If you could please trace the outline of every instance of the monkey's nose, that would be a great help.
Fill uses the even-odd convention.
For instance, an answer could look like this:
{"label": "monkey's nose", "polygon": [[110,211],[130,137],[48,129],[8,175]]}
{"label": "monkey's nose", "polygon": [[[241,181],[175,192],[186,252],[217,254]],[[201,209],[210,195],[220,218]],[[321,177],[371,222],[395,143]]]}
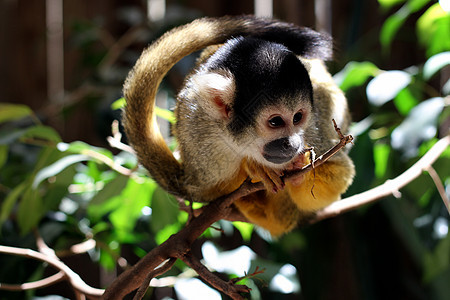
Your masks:
{"label": "monkey's nose", "polygon": [[265,145],[263,154],[264,158],[270,162],[277,164],[281,164],[287,162],[293,158],[297,154],[299,147],[293,146],[288,137],[277,139],[270,142]]}

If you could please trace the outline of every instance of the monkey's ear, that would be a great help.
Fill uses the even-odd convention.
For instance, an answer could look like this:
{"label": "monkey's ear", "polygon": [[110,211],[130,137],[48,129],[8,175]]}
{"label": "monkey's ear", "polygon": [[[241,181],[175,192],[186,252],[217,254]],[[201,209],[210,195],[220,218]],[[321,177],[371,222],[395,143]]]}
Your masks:
{"label": "monkey's ear", "polygon": [[230,74],[221,74],[214,72],[207,72],[205,73],[199,73],[194,75],[192,79],[199,101],[200,105],[212,116],[216,118],[228,119],[230,118],[232,106],[235,94],[235,82],[233,76]]}

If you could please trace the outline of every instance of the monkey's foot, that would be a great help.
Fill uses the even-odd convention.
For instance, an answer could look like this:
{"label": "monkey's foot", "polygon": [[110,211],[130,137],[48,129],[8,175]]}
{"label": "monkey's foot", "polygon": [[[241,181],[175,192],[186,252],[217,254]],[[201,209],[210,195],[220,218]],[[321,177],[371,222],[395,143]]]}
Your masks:
{"label": "monkey's foot", "polygon": [[280,177],[284,174],[282,170],[275,170],[264,166],[252,160],[246,159],[243,164],[245,169],[249,176],[252,180],[252,182],[257,182],[261,181],[264,185],[267,190],[276,193],[280,190],[284,189],[285,185],[284,180]]}

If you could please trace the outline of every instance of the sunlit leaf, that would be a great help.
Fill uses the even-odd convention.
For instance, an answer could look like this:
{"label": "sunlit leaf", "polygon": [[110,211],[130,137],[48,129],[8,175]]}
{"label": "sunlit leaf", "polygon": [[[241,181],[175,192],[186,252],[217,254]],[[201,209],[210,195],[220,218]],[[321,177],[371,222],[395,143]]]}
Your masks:
{"label": "sunlit leaf", "polygon": [[335,81],[344,92],[349,90],[350,88],[360,86],[366,82],[369,77],[373,77],[377,75],[380,71],[373,63],[369,62],[349,62],[341,71],[333,76]]}
{"label": "sunlit leaf", "polygon": [[404,6],[394,14],[388,17],[388,18],[384,23],[381,29],[380,36],[380,41],[383,48],[386,51],[391,44],[396,34],[402,25],[403,25],[410,13],[409,9],[405,6]]}
{"label": "sunlit leaf", "polygon": [[171,124],[175,124],[176,120],[172,111],[155,106],[155,112],[157,116],[162,118],[170,122]]}
{"label": "sunlit leaf", "polygon": [[429,58],[424,65],[423,70],[423,75],[425,80],[428,80],[435,74],[445,66],[450,64],[450,51],[446,52],[445,52],[437,54]]}
{"label": "sunlit leaf", "polygon": [[249,241],[250,241],[252,233],[253,233],[253,228],[254,228],[253,224],[248,223],[244,222],[233,222],[234,227],[239,231],[244,241],[248,242]]}
{"label": "sunlit leaf", "polygon": [[115,110],[120,109],[124,107],[125,107],[126,103],[126,101],[124,97],[121,98],[115,101],[111,104],[111,109]]}
{"label": "sunlit leaf", "polygon": [[407,0],[378,0],[378,2],[383,9],[389,9],[395,6],[405,2]]}
{"label": "sunlit leaf", "polygon": [[153,181],[149,180],[138,182],[132,179],[129,179],[126,187],[121,194],[121,205],[110,214],[110,219],[118,236],[118,240],[122,242],[128,242],[133,238],[128,234],[132,234],[137,220],[142,214],[142,207],[150,205],[151,196],[153,191],[156,187],[156,185]]}
{"label": "sunlit leaf", "polygon": [[444,99],[440,97],[436,97],[425,101],[413,108],[407,118],[392,132],[391,139],[392,147],[396,149],[402,149],[407,157],[410,157],[416,155],[419,145],[422,140],[427,140],[435,136],[437,129],[437,124],[438,118],[444,106]]}
{"label": "sunlit leaf", "polygon": [[28,106],[19,104],[4,103],[0,103],[0,123],[17,120],[21,119],[32,114],[32,111]]}
{"label": "sunlit leaf", "polygon": [[[159,245],[166,241],[170,236],[176,233],[181,229],[182,225],[179,223],[175,223],[167,225],[156,233],[155,238],[156,243]],[[152,225],[154,222],[154,220],[152,220]]]}
{"label": "sunlit leaf", "polygon": [[[155,106],[155,113],[157,116],[162,118],[168,121],[173,124],[175,123],[175,119],[174,114],[172,111]],[[121,98],[112,103],[111,108],[114,110],[121,109],[125,107],[126,103],[126,99],[125,98]]]}
{"label": "sunlit leaf", "polygon": [[116,262],[114,258],[111,254],[111,253],[103,249],[101,249],[100,252],[100,261],[101,266],[108,270],[113,270],[116,266]]}
{"label": "sunlit leaf", "polygon": [[424,46],[427,47],[427,54],[430,56],[437,53],[450,50],[450,14],[444,11],[439,3],[435,3],[419,18],[416,24],[417,34],[419,38],[419,42]]}
{"label": "sunlit leaf", "polygon": [[406,5],[412,13],[416,12],[423,8],[426,4],[430,2],[430,0],[408,0]]}
{"label": "sunlit leaf", "polygon": [[376,177],[380,179],[386,176],[386,172],[388,164],[390,149],[389,145],[384,144],[380,143],[376,143],[374,147],[374,155],[375,169],[375,173]]}
{"label": "sunlit leaf", "polygon": [[90,201],[90,205],[100,205],[102,204],[109,199],[120,194],[127,185],[129,178],[125,176],[119,175],[117,177],[110,182],[105,185],[102,190],[97,193]]}
{"label": "sunlit leaf", "polygon": [[391,100],[403,89],[411,82],[411,75],[407,72],[396,70],[388,71],[381,73],[371,80],[368,85],[366,91],[369,102],[376,106],[380,106],[387,102]]}
{"label": "sunlit leaf", "polygon": [[32,185],[34,189],[44,180],[56,175],[69,166],[79,162],[88,160],[90,159],[88,156],[75,154],[77,155],[72,155],[66,156],[62,158],[50,165],[46,167],[41,169],[36,175],[34,179]]}
{"label": "sunlit leaf", "polygon": [[76,142],[68,143],[58,143],[57,147],[60,151],[64,152],[68,152],[80,154],[83,154],[96,157],[95,156],[96,153],[108,157],[109,159],[113,159],[113,155],[112,155],[111,151],[107,150],[108,149],[93,146],[81,141],[74,141]]}
{"label": "sunlit leaf", "polygon": [[394,99],[394,103],[397,109],[400,113],[402,115],[407,115],[413,107],[415,107],[418,103],[418,101],[409,88],[403,88],[397,95]]}

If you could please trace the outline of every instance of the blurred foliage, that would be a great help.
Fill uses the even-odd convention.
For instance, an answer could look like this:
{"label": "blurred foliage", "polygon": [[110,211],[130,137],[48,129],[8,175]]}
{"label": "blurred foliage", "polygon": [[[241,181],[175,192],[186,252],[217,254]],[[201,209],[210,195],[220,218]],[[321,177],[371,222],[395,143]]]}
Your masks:
{"label": "blurred foliage", "polygon": [[[333,220],[292,232],[274,242],[267,234],[249,224],[222,221],[215,225],[223,230],[209,229],[194,247],[194,252],[202,256],[208,267],[230,277],[242,276],[260,267],[267,269],[264,274],[243,281],[252,289],[252,299],[312,299],[330,298],[334,287],[339,284],[349,285],[355,299],[379,299],[389,292],[394,299],[448,299],[450,295],[450,253],[449,216],[433,182],[426,173],[401,191],[401,200],[390,198]],[[95,240],[97,246],[87,252],[88,260],[98,264],[107,272],[113,272],[122,256],[132,263],[183,227],[188,215],[179,210],[176,199],[163,192],[138,164],[132,152],[121,149],[95,147],[80,141],[65,143],[54,129],[41,123],[38,115],[23,105],[0,103],[0,244],[36,249],[34,233],[38,232],[56,252],[66,250],[72,245],[91,239]],[[373,61],[349,62],[335,76],[335,80],[347,94],[351,105],[363,106],[368,113],[352,126],[352,134],[357,138],[350,153],[358,169],[355,181],[347,194],[351,195],[365,190],[400,174],[432,147],[438,137],[448,135],[450,80],[445,78],[450,62],[450,15],[439,2],[428,0],[378,0],[384,13],[390,12],[379,33],[384,56],[388,56],[397,33],[407,19],[419,13],[414,31],[426,55],[422,63],[400,70],[381,70]],[[125,74],[139,54],[140,49],[123,53],[129,65],[111,68],[116,72],[106,72],[104,61],[107,52],[95,43],[99,35],[95,24],[77,23],[73,44],[82,49],[84,63],[99,69],[99,73],[86,79],[100,86],[111,86],[109,97],[117,94]],[[180,261],[167,276],[180,276],[172,283],[176,293],[190,299],[220,299],[220,294],[207,287]],[[0,255],[0,283],[20,283],[40,278],[46,268],[41,264]],[[450,148],[433,164],[449,195],[450,191]],[[0,299],[30,299],[41,292],[0,293]],[[173,123],[171,111],[158,109],[158,116]],[[125,102],[121,99],[112,104],[112,110],[118,110]],[[158,299],[157,289],[149,289],[148,298]],[[121,134],[115,130],[113,139],[120,144]],[[140,39],[149,40],[150,31],[144,31]]]}

